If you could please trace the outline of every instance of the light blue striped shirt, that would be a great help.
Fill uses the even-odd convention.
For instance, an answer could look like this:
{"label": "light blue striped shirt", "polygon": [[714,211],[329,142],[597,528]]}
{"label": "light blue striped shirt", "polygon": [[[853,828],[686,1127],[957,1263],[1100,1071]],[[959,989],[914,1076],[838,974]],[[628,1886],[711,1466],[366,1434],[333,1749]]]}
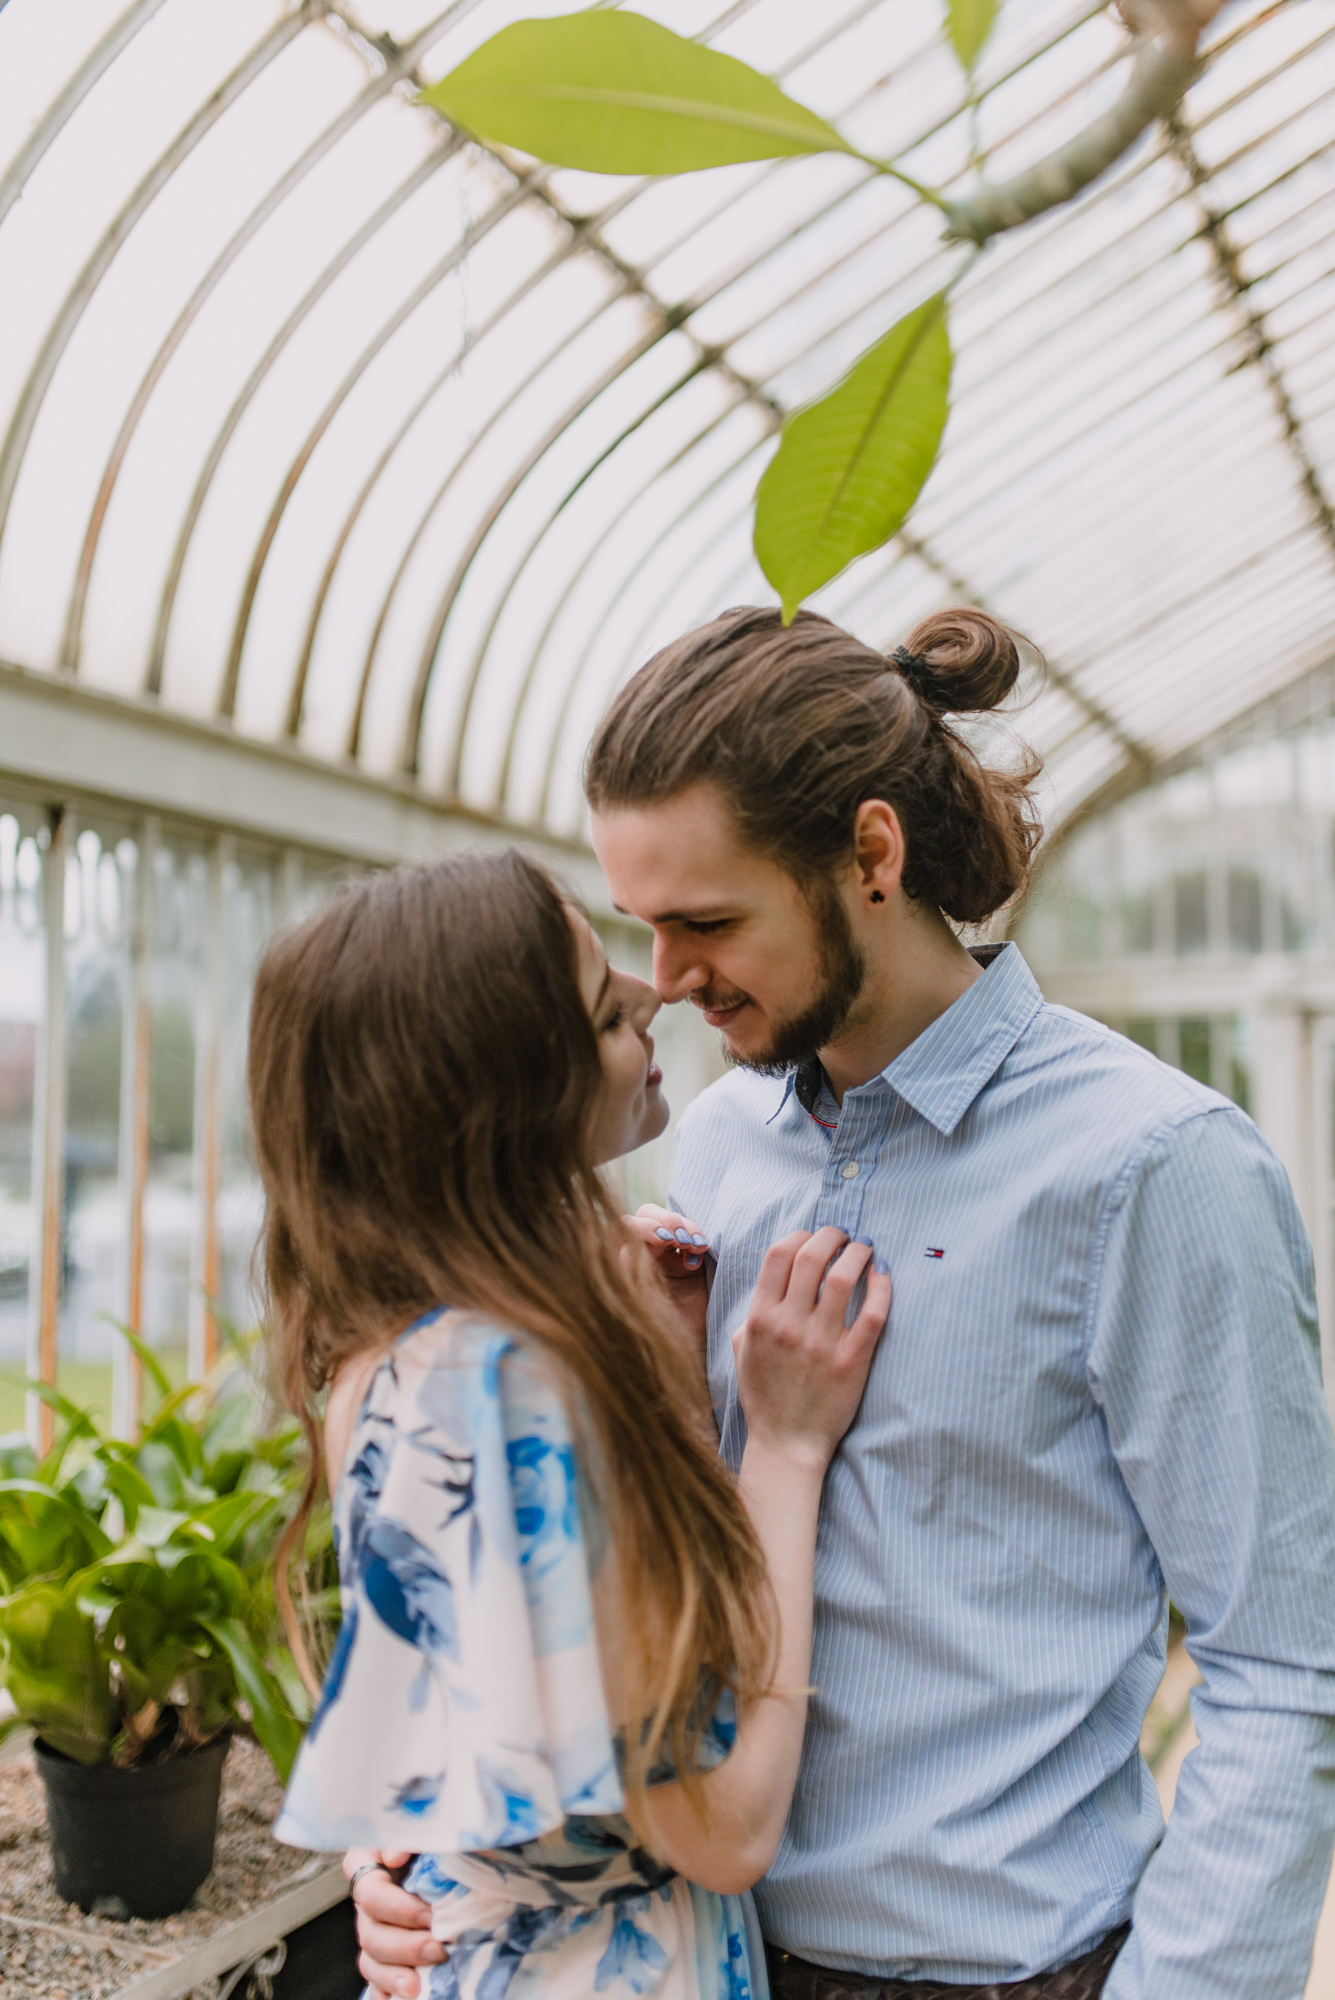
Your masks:
{"label": "light blue striped shirt", "polygon": [[[710,1378],[726,1456],[736,1464],[745,1438],[729,1347],[772,1239],[830,1223],[871,1238],[890,1264],[895,1298],[859,1418],[830,1468],[817,1559],[813,1699],[796,1799],[780,1854],[757,1893],[767,1936],[812,1961],[900,1978],[1009,1982],[1079,1956],[1134,1913],[1105,2000],[1299,2000],[1335,1838],[1335,1447],[1320,1388],[1311,1253],[1283,1171],[1245,1114],[1107,1028],[1044,1001],[1017,949],[1006,945],[965,994],[872,1082],[821,1104],[811,1086],[734,1071],[686,1110],[678,1134],[672,1200],[704,1230],[717,1257],[710,1316]],[[1137,1739],[1165,1660],[1166,1592],[1182,1610],[1203,1683],[1192,1699],[1201,1745],[1184,1764],[1169,1835]]]}

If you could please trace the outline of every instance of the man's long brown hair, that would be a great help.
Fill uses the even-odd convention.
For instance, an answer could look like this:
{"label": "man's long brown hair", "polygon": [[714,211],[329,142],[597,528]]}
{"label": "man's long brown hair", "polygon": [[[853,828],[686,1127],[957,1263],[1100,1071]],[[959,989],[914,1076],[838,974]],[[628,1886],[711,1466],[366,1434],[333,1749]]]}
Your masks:
{"label": "man's long brown hair", "polygon": [[467,856],[363,878],[267,948],[256,978],[250,1032],[250,1109],[267,1207],[260,1251],[278,1380],[306,1432],[311,1457],[304,1501],[280,1555],[279,1595],[296,1658],[307,1660],[287,1581],[321,1478],[318,1400],[340,1365],[441,1304],[470,1308],[523,1331],[550,1359],[567,1396],[615,1554],[617,1632],[628,1694],[626,1780],[632,1798],[661,1748],[688,1774],[708,1712],[701,1695],[714,1682],[731,1687],[743,1707],[767,1686],[773,1647],[772,1605],[760,1550],[731,1483],[692,1421],[693,1383],[653,1305],[654,1276],[622,1225],[591,1163],[591,1128],[603,1087],[597,1036],[581,994],[568,908],[549,876],[518,852]]}
{"label": "man's long brown hair", "polygon": [[721,787],[744,838],[806,886],[832,876],[852,858],[857,807],[870,798],[891,803],[902,821],[907,850],[902,879],[905,894],[964,924],[981,924],[1024,890],[1040,829],[1032,791],[1041,766],[1030,752],[1006,769],[984,765],[948,717],[998,710],[1017,684],[1021,662],[1016,636],[985,612],[967,606],[933,613],[916,625],[894,655],[884,656],[814,612],[802,611],[785,627],[777,607],[732,609],[663,648],[615,696],[594,737],[585,767],[586,794],[594,810],[653,805],[704,781]]}

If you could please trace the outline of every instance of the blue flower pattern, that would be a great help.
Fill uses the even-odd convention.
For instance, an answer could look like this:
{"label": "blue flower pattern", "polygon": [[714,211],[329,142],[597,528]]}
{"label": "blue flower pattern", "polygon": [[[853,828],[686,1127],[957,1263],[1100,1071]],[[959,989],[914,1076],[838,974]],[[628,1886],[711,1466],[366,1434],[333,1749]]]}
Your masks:
{"label": "blue flower pattern", "polygon": [[[277,1838],[314,1850],[369,1845],[417,1853],[407,1884],[432,1905],[432,1927],[450,1954],[429,1976],[429,2000],[763,2000],[769,1995],[751,1899],[719,1896],[684,1882],[642,1849],[624,1816],[614,1731],[606,1711],[592,1619],[592,1553],[602,1546],[562,1397],[536,1352],[519,1334],[459,1314],[434,1313],[407,1331],[375,1374],[363,1404],[334,1502],[343,1612],[339,1640],[276,1827]],[[708,1764],[727,1756],[735,1725],[726,1699],[711,1717],[702,1754]]]}

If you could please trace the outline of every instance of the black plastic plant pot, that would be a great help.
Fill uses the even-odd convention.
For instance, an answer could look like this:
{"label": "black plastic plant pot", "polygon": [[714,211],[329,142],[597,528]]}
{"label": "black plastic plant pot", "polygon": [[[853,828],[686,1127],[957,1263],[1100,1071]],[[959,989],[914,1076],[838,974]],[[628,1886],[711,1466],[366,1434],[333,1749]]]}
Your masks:
{"label": "black plastic plant pot", "polygon": [[229,1741],[224,1737],[191,1752],[133,1769],[81,1765],[37,1740],[34,1748],[45,1791],[57,1894],[84,1910],[115,1917],[162,1918],[183,1909],[212,1868],[219,1807],[221,1775]]}

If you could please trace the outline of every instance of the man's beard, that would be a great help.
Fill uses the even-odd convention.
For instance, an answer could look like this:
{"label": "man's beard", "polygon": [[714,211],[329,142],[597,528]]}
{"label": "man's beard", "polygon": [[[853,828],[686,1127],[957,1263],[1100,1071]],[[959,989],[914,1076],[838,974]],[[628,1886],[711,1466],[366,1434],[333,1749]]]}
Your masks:
{"label": "man's beard", "polygon": [[818,966],[821,984],[803,1011],[776,1024],[770,1043],[762,1050],[742,1056],[723,1045],[727,1064],[765,1075],[781,1075],[811,1059],[840,1034],[862,992],[866,978],[866,957],[857,944],[844,904],[832,884],[820,881],[806,892],[814,920],[819,947]]}

